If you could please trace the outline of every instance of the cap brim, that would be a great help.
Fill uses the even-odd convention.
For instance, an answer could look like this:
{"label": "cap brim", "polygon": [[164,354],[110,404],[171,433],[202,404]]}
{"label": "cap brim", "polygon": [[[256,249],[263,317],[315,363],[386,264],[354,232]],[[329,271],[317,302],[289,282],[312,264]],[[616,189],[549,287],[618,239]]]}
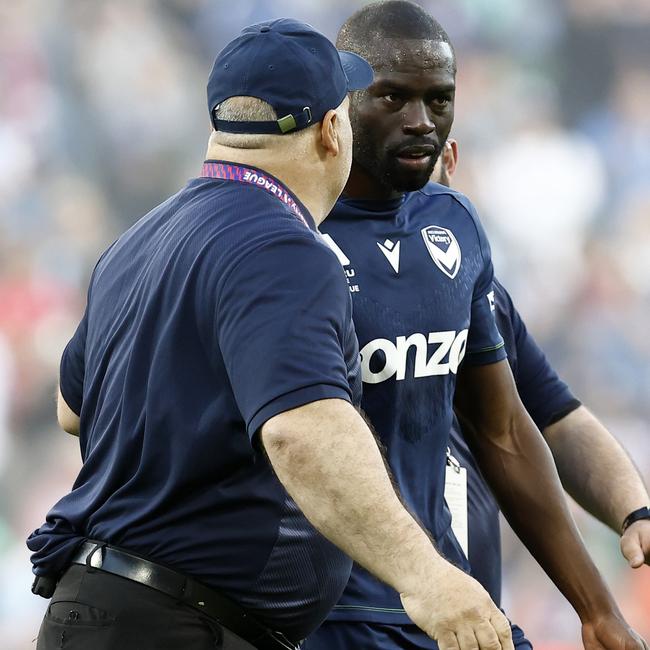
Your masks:
{"label": "cap brim", "polygon": [[354,53],[346,51],[339,51],[339,55],[343,69],[347,79],[349,91],[363,89],[369,86],[373,81],[374,74],[371,66],[364,58]]}

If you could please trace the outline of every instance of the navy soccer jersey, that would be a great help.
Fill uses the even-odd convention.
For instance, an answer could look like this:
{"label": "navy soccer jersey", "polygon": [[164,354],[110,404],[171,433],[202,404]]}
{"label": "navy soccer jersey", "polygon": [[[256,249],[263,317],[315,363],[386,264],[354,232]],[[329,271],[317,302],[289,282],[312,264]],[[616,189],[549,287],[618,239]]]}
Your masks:
{"label": "navy soccer jersey", "polygon": [[[492,313],[493,272],[488,244],[473,207],[465,197],[439,185],[429,184],[423,189],[392,201],[371,201],[341,200],[320,228],[344,266],[353,298],[353,315],[361,352],[364,410],[386,447],[387,459],[405,502],[435,538],[444,556],[467,570],[468,564],[450,528],[450,514],[444,502],[445,455],[452,421],[456,374],[461,363],[486,364],[505,359],[505,350]],[[331,615],[331,619],[408,623],[397,593],[355,565],[347,589]]]}
{"label": "navy soccer jersey", "polygon": [[80,415],[82,468],[71,492],[52,508],[45,523],[27,540],[36,574],[59,573],[84,537],[111,543],[190,575],[230,596],[277,630],[299,639],[317,626],[338,599],[348,579],[352,562],[312,527],[278,481],[255,434],[266,420],[279,413],[319,399],[338,398],[358,404],[361,390],[358,347],[351,320],[352,304],[344,274],[334,252],[324,243],[306,209],[278,181],[257,170],[214,162],[204,164],[204,174],[135,224],[102,256],[91,278],[86,313],[62,358],[60,384],[65,401]]}
{"label": "navy soccer jersey", "polygon": [[[554,370],[528,330],[505,288],[495,279],[495,311],[498,327],[503,337],[509,361],[522,402],[540,430],[576,409],[580,404]],[[501,592],[501,560],[499,518],[499,509],[475,462],[462,436],[457,420],[455,418],[451,438],[452,453],[468,471],[468,523],[469,559],[473,576],[484,586],[496,603],[500,604]]]}

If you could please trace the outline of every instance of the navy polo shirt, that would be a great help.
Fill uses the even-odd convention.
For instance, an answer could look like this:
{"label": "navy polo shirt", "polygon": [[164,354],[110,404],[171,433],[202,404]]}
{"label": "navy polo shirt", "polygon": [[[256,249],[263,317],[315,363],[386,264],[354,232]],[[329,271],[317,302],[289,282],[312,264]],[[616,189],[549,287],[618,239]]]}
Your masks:
{"label": "navy polo shirt", "polygon": [[[504,341],[516,385],[523,403],[537,426],[541,430],[565,416],[580,405],[567,386],[558,376],[528,330],[505,288],[496,279],[494,283],[495,293],[496,320]],[[451,438],[451,448],[454,455],[468,471],[468,525],[469,559],[473,576],[483,585],[498,605],[501,597],[501,556],[498,506],[462,436],[458,423],[455,418]]]}
{"label": "navy polo shirt", "polygon": [[67,566],[75,549],[84,538],[104,541],[172,567],[221,591],[288,636],[300,639],[319,624],[337,600],[349,576],[351,561],[311,526],[275,476],[255,434],[263,423],[278,413],[318,400],[336,398],[359,403],[360,387],[358,348],[351,320],[351,302],[344,273],[331,249],[323,242],[306,208],[276,179],[257,169],[208,161],[202,175],[136,223],[108,249],[95,268],[90,285],[86,312],[61,361],[60,387],[67,404],[80,415],[82,467],[71,491],[50,510],[45,523],[28,538],[35,574],[59,573]]}

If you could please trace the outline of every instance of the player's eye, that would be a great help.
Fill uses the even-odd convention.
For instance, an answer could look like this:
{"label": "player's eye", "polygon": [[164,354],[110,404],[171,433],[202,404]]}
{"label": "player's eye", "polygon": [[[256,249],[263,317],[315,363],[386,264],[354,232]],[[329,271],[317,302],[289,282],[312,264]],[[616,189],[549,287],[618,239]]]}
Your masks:
{"label": "player's eye", "polygon": [[451,103],[452,99],[450,95],[442,95],[434,97],[431,101],[431,105],[437,108],[445,108]]}
{"label": "player's eye", "polygon": [[398,93],[392,92],[394,93],[388,93],[383,95],[383,99],[389,104],[393,105],[403,103],[404,100],[403,96]]}

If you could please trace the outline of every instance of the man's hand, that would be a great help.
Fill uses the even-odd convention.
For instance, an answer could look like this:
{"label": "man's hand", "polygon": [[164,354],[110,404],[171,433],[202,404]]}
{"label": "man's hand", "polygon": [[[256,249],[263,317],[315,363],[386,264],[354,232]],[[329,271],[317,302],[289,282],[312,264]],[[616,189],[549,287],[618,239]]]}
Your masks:
{"label": "man's hand", "polygon": [[632,568],[638,568],[644,564],[650,564],[650,520],[638,520],[630,525],[622,536],[620,542],[621,552]]}
{"label": "man's hand", "polygon": [[585,650],[648,650],[648,644],[627,625],[620,615],[616,613],[612,613],[600,617],[593,622],[585,622],[582,626],[582,637]]}
{"label": "man's hand", "polygon": [[438,570],[435,579],[417,585],[410,593],[404,592],[400,594],[403,606],[410,618],[433,639],[438,642],[440,650],[514,650],[510,625],[503,613],[498,609],[482,586],[474,579],[449,563],[444,571]]}

